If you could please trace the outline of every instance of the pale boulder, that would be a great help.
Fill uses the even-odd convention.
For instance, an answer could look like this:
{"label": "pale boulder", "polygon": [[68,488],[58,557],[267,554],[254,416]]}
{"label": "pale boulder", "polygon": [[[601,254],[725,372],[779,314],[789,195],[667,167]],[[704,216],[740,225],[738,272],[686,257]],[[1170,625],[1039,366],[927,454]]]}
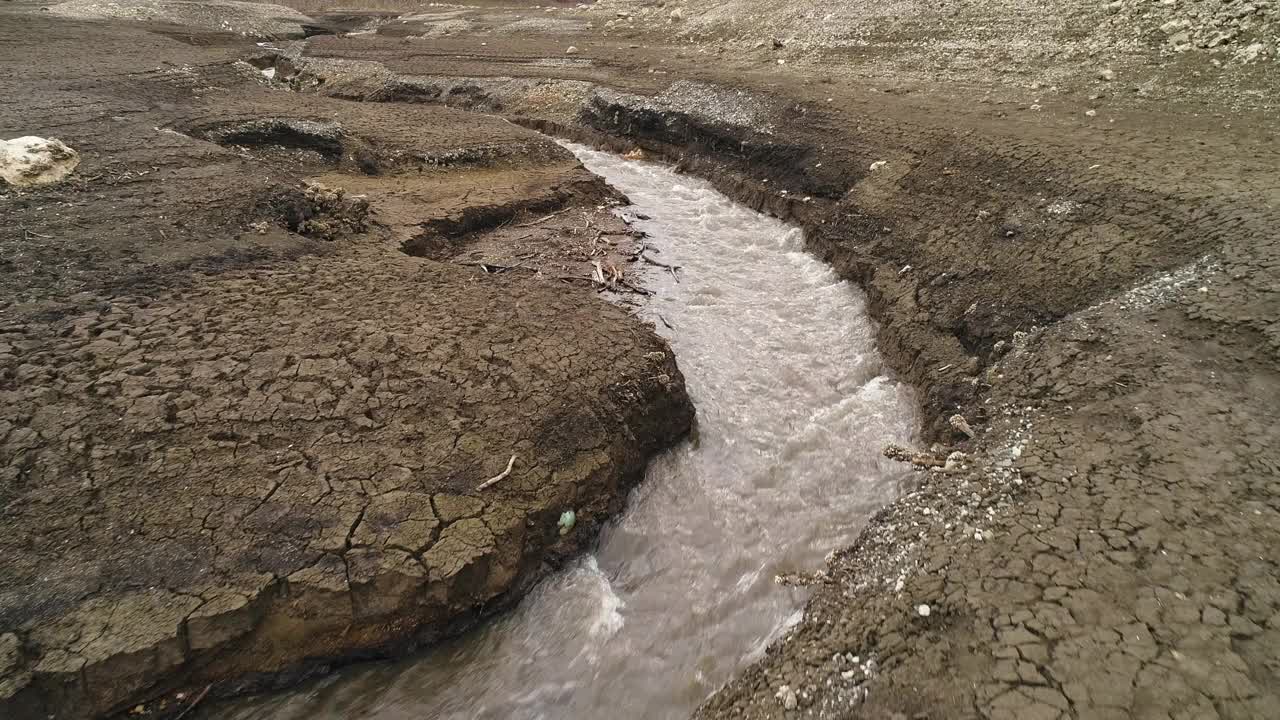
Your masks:
{"label": "pale boulder", "polygon": [[49,139],[33,136],[26,136],[0,142],[0,179],[12,186],[23,187],[47,184],[61,181],[74,171],[80,160],[78,153],[57,139]]}

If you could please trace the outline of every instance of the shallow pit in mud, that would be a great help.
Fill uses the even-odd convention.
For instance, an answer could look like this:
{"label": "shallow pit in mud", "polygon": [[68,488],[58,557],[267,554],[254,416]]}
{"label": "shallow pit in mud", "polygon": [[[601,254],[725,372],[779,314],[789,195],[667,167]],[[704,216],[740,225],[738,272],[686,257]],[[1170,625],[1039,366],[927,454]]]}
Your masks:
{"label": "shallow pit in mud", "polygon": [[885,374],[861,293],[803,250],[802,232],[734,203],[703,182],[654,164],[630,161],[580,146],[570,146],[584,164],[628,196],[634,204],[621,210],[635,229],[647,232],[643,284],[655,293],[640,310],[672,344],[699,414],[695,437],[654,461],[623,516],[603,531],[597,550],[544,581],[514,611],[471,633],[401,662],[355,667],[293,691],[204,708],[204,718],[225,718],[682,718],[799,618],[806,592],[774,583],[777,573],[819,568],[826,553],[851,543],[873,513],[900,495],[907,469],[880,456],[885,444],[910,442],[917,424],[911,391]]}

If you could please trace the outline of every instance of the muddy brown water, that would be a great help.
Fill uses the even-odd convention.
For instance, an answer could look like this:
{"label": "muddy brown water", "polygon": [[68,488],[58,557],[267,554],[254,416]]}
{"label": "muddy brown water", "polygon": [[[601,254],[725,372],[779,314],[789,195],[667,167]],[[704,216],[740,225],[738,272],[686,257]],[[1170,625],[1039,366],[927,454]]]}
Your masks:
{"label": "muddy brown water", "polygon": [[291,691],[204,708],[204,717],[228,720],[347,718],[405,719],[412,718],[682,718],[801,616],[805,591],[775,584],[777,572],[818,568],[829,551],[850,544],[872,513],[899,495],[905,471],[879,454],[886,442],[910,442],[918,422],[909,389],[885,374],[861,292],[804,251],[801,231],[736,204],[704,183],[665,168],[571,145],[584,164],[629,196],[635,205],[622,210],[650,235],[651,257],[680,267],[679,280],[654,265],[647,268],[643,283],[657,293],[641,311],[672,344],[699,413],[693,439],[655,460],[621,518],[605,529],[595,552],[545,580],[513,611],[475,631],[400,662],[357,666]]}

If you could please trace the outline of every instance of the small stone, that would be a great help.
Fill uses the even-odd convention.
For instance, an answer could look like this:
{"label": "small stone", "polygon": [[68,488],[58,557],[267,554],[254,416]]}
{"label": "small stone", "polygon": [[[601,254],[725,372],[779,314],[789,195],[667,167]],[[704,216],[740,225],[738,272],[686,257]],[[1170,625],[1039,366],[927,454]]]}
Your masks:
{"label": "small stone", "polygon": [[952,416],[948,419],[948,423],[952,429],[970,438],[975,437],[975,434],[968,422],[962,415],[957,414]]}
{"label": "small stone", "polygon": [[886,166],[888,161],[877,161],[872,163],[868,168],[872,171],[876,171]]}
{"label": "small stone", "polygon": [[1098,72],[1098,79],[1109,82],[1115,80],[1116,74],[1113,70],[1109,69],[1104,69]]}
{"label": "small stone", "polygon": [[927,604],[921,604],[916,607],[917,614],[921,617],[929,617],[931,613],[931,607]]}
{"label": "small stone", "polygon": [[1202,613],[1202,622],[1207,625],[1218,626],[1226,624],[1226,617],[1222,610],[1214,607],[1207,607]]}
{"label": "small stone", "polygon": [[566,54],[570,55],[579,54],[579,49],[575,46],[570,46],[565,50]]}
{"label": "small stone", "polygon": [[1089,117],[1094,117],[1097,115],[1097,111],[1093,109],[1089,109],[1091,110],[1087,110],[1084,114]]}
{"label": "small stone", "polygon": [[1235,56],[1238,61],[1246,63],[1254,61],[1264,51],[1265,47],[1262,43],[1257,42],[1248,46],[1237,52]]}
{"label": "small stone", "polygon": [[798,699],[795,691],[788,685],[781,685],[775,693],[775,698],[778,700],[785,710],[793,710],[797,708],[798,704]]}
{"label": "small stone", "polygon": [[1229,622],[1231,635],[1241,637],[1252,637],[1261,633],[1262,628],[1245,617],[1237,615],[1232,615]]}
{"label": "small stone", "polygon": [[77,153],[59,140],[30,136],[24,136],[9,141],[0,140],[0,179],[16,187],[31,186],[58,182],[72,173],[78,165],[80,159]]}
{"label": "small stone", "polygon": [[672,20],[677,21],[681,21],[684,17],[683,10],[680,8],[676,8],[670,12],[669,16]]}
{"label": "small stone", "polygon": [[576,513],[572,510],[565,510],[559,518],[558,524],[559,534],[563,536],[571,532],[576,524]]}

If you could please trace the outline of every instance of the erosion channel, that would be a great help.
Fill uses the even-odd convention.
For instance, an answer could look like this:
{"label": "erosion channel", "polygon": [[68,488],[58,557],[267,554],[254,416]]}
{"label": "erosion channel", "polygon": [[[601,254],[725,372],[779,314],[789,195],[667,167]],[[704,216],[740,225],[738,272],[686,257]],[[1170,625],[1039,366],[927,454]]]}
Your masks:
{"label": "erosion channel", "polygon": [[903,467],[880,457],[885,443],[909,441],[917,424],[910,389],[885,375],[861,293],[803,250],[802,232],[735,203],[702,182],[653,163],[636,162],[574,144],[571,148],[586,166],[630,197],[633,227],[647,233],[651,256],[679,271],[649,266],[645,284],[656,293],[641,311],[671,341],[699,413],[695,437],[655,461],[618,522],[606,528],[596,551],[543,582],[514,612],[460,639],[400,663],[357,667],[288,693],[206,708],[206,718],[597,718],[604,717],[683,718],[799,616],[805,592],[774,583],[781,571],[818,568],[825,553],[849,544],[871,514],[898,496]]}

